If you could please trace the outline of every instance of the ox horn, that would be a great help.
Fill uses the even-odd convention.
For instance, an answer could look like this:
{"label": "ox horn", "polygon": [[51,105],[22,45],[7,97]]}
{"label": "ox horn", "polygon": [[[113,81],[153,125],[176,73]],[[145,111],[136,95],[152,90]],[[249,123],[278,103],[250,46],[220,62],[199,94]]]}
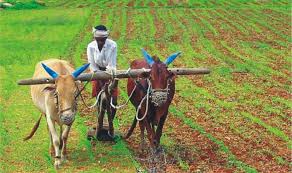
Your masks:
{"label": "ox horn", "polygon": [[181,53],[182,52],[178,52],[176,53],[175,53],[171,55],[166,59],[164,63],[167,65],[171,64]]}
{"label": "ox horn", "polygon": [[144,58],[150,66],[154,63],[154,61],[150,55],[142,48],[141,51],[142,49],[142,53],[144,57]]}
{"label": "ox horn", "polygon": [[84,71],[89,67],[90,63],[86,64],[82,66],[75,70],[72,74],[73,77],[76,78]]}
{"label": "ox horn", "polygon": [[54,79],[56,79],[58,76],[58,74],[53,70],[47,66],[45,64],[41,63],[42,66],[49,75]]}

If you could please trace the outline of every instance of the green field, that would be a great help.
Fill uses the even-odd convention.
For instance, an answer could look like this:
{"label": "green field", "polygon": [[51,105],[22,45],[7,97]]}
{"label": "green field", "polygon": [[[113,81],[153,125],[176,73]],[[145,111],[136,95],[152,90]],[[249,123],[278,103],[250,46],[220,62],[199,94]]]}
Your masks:
{"label": "green field", "polygon": [[[162,142],[166,157],[163,169],[168,172],[288,172],[291,168],[292,155],[291,114],[291,1],[285,0],[223,0],[153,1],[129,0],[115,1],[73,0],[69,1],[45,0],[45,6],[40,6],[29,0],[23,0],[11,9],[0,10],[0,130],[0,172],[55,172],[52,159],[49,154],[49,136],[44,118],[34,137],[26,143],[22,140],[30,131],[40,114],[31,101],[29,86],[17,86],[16,80],[32,77],[36,63],[42,60],[53,58],[66,59],[77,67],[86,62],[86,46],[92,40],[91,27],[102,23],[111,30],[110,37],[118,43],[118,69],[128,69],[130,61],[141,57],[140,48],[144,48],[151,54],[156,55],[162,59],[176,51],[182,51],[183,55],[176,59],[171,67],[206,67],[212,70],[211,75],[199,76],[180,76],[176,78],[176,93],[165,124]],[[152,168],[146,160],[147,156],[141,154],[138,147],[140,141],[138,127],[129,140],[118,140],[114,143],[97,142],[95,147],[86,139],[86,133],[90,125],[95,124],[95,111],[86,109],[80,101],[79,113],[69,135],[68,146],[68,160],[58,172],[135,172],[140,169],[146,171]],[[118,110],[115,121],[115,128],[118,133],[125,133],[130,125],[135,113],[133,106],[129,104],[125,109]],[[126,80],[122,80],[119,85],[120,91],[119,104],[127,100]],[[89,97],[90,86],[85,94],[87,103],[93,102]]]}

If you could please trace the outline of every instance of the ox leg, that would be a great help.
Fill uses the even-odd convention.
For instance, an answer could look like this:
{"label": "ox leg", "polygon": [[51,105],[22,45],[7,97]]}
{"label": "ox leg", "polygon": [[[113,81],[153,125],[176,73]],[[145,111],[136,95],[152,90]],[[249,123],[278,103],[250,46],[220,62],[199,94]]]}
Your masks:
{"label": "ox leg", "polygon": [[66,126],[65,129],[62,134],[62,139],[63,143],[61,155],[61,160],[64,161],[66,160],[67,151],[66,147],[67,145],[67,141],[70,129],[71,129],[71,124],[70,126]]}
{"label": "ox leg", "polygon": [[[58,135],[56,131],[54,122],[51,120],[50,116],[47,116],[47,122],[51,136],[52,136],[52,139],[55,151],[55,161],[54,166],[57,168],[59,168],[61,164],[61,159],[59,145],[60,147],[60,141]],[[46,114],[49,115],[51,114]]]}
{"label": "ox leg", "polygon": [[146,148],[145,137],[144,130],[145,132],[145,126],[143,121],[141,121],[139,122],[140,132],[141,130],[140,137],[141,141],[140,146],[141,151],[144,152]]}
{"label": "ox leg", "polygon": [[47,125],[47,129],[49,134],[50,140],[49,150],[49,154],[53,157],[55,154],[54,149],[52,136],[50,132],[48,124]]}
{"label": "ox leg", "polygon": [[64,127],[60,126],[60,133],[58,134],[60,134],[59,138],[60,142],[59,149],[61,150],[63,147],[63,139],[62,138],[63,128]]}
{"label": "ox leg", "polygon": [[153,132],[154,132],[152,127],[151,129],[151,126],[147,119],[144,119],[143,121],[145,125],[147,132],[147,136],[150,142],[152,148],[156,146],[157,141],[156,140]]}
{"label": "ox leg", "polygon": [[158,147],[160,143],[160,139],[162,134],[162,130],[167,116],[167,112],[164,116],[162,116],[157,127],[155,135],[157,135],[155,137],[157,141],[157,147]]}

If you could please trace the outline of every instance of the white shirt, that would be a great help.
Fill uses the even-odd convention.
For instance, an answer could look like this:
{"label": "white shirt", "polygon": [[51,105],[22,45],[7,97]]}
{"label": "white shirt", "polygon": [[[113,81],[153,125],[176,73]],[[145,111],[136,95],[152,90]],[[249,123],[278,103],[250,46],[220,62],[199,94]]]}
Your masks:
{"label": "white shirt", "polygon": [[106,39],[105,43],[101,51],[99,51],[97,43],[95,40],[88,44],[87,49],[87,55],[88,61],[90,64],[90,70],[93,72],[99,70],[99,67],[104,67],[107,69],[116,69],[117,48],[117,43],[110,39]]}

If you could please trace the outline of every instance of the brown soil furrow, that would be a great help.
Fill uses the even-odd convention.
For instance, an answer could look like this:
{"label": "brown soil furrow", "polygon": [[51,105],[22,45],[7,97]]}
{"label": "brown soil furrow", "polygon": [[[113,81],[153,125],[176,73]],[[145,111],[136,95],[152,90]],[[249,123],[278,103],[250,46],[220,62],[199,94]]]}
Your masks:
{"label": "brown soil furrow", "polygon": [[[267,35],[265,32],[259,33],[255,32],[252,28],[248,28],[248,32],[251,34],[247,36],[245,35],[244,35],[237,31],[233,32],[228,31],[223,29],[221,29],[220,24],[225,21],[218,20],[210,20],[218,30],[220,32],[219,37],[210,37],[210,39],[215,40],[221,41],[222,40],[230,41],[233,44],[238,46],[239,47],[238,43],[239,39],[241,41],[255,42],[255,43],[260,41],[264,42],[269,43],[272,41]],[[228,18],[226,18],[226,20],[231,21],[236,21],[236,19],[234,17],[228,16]],[[225,14],[225,12],[227,12],[220,9],[216,11],[219,13],[221,13]],[[270,58],[271,57],[266,57],[267,59],[271,59],[276,62],[274,57]]]}
{"label": "brown soil furrow", "polygon": [[[224,13],[223,9],[210,9],[212,10],[208,10],[208,12],[210,16],[207,17],[206,15],[201,15],[201,17],[216,27],[213,28],[219,29],[223,29],[226,24],[228,27],[229,28],[225,30],[227,31],[231,34],[237,38],[240,37],[245,37],[248,35],[250,35],[250,31],[248,30],[242,31],[241,28],[245,28],[245,26],[242,26],[242,25],[235,22],[237,20],[231,20],[226,13]],[[225,17],[220,16],[220,14],[224,16]],[[212,23],[216,21],[216,24]],[[199,12],[198,15],[200,15]],[[229,12],[230,14],[230,11]]]}
{"label": "brown soil furrow", "polygon": [[[239,32],[232,33],[235,34],[236,34],[236,38],[241,40],[247,37],[252,37],[253,35],[260,34],[256,32],[255,29],[248,25],[244,25],[238,21],[238,18],[241,22],[243,20],[240,20],[240,17],[233,15],[229,15],[234,13],[233,12],[233,11],[228,10],[224,9],[215,9],[217,10],[213,10],[216,11],[218,13],[219,13],[226,17],[224,20],[230,21],[228,22],[233,24],[231,25],[239,25],[243,28],[246,29],[249,34],[247,35],[243,34],[245,33],[239,34],[237,33]],[[215,19],[214,21],[216,21]]]}
{"label": "brown soil furrow", "polygon": [[291,23],[287,21],[291,20],[290,19],[288,16],[281,21],[279,22],[275,20],[273,20],[268,16],[262,15],[262,13],[264,13],[262,9],[260,12],[254,10],[254,9],[249,11],[248,12],[244,14],[246,15],[254,18],[258,21],[263,21],[267,22],[268,25],[273,28],[280,32],[282,34],[288,36],[291,34],[291,26],[290,28]]}
{"label": "brown soil furrow", "polygon": [[[206,50],[205,49],[203,45],[199,44],[200,40],[199,32],[191,28],[189,20],[185,16],[180,14],[187,14],[187,15],[191,12],[187,9],[180,13],[178,11],[174,12],[180,22],[185,26],[185,30],[190,31],[189,39],[189,43],[183,43],[186,44],[190,44],[193,50],[193,51],[197,53],[197,56],[201,56],[205,58],[202,58],[192,57],[193,61],[200,65],[212,67],[218,66],[221,62],[216,58],[213,56]],[[197,22],[199,22],[200,21],[196,18],[193,19]],[[173,19],[169,19],[167,20],[171,20]],[[176,62],[177,61],[173,62],[176,63]]]}
{"label": "brown soil furrow", "polygon": [[[190,167],[190,172],[197,170],[201,168],[202,169],[201,165],[205,165],[202,171],[207,171],[205,172],[212,171],[221,170],[225,172],[231,171],[233,172],[236,168],[232,167],[228,168],[227,155],[219,150],[218,145],[211,141],[207,138],[198,132],[192,129],[179,119],[174,116],[170,114],[165,124],[165,134],[171,138],[178,146],[179,151],[177,151],[181,156],[182,160],[186,161]],[[174,129],[171,131],[166,129]]]}
{"label": "brown soil furrow", "polygon": [[[269,20],[274,21],[281,23],[285,20],[290,20],[288,19],[292,16],[289,16],[276,12],[271,9],[262,9],[262,11],[260,12],[264,13],[265,17],[269,18]],[[287,22],[286,24],[292,26],[290,25],[292,24]]]}
{"label": "brown soil furrow", "polygon": [[[214,20],[208,21],[208,19],[205,19],[207,21],[213,26],[214,26],[219,34],[216,36],[210,33],[206,32],[204,35],[208,40],[211,40],[216,43],[212,45],[221,52],[227,57],[232,57],[232,59],[237,61],[238,62],[243,62],[243,60],[231,54],[230,53],[227,49],[222,46],[220,42],[223,40],[226,41],[233,41],[234,38],[237,38],[237,35],[241,35],[240,32],[232,32],[221,29],[220,25],[221,21],[217,20]],[[204,15],[199,18],[196,16],[200,13],[197,11],[193,14],[191,14],[193,18],[194,21],[199,24],[200,24],[201,29],[206,27],[202,20],[204,19]]]}
{"label": "brown soil furrow", "polygon": [[274,13],[278,13],[285,16],[291,17],[291,10],[290,8],[288,12],[288,10],[283,10],[275,8],[271,8],[271,9]]}
{"label": "brown soil furrow", "polygon": [[[247,58],[252,58],[250,55],[243,51],[237,43],[238,42],[238,38],[233,36],[237,34],[230,32],[228,32],[222,29],[218,29],[219,35],[219,37],[215,37],[214,35],[210,34],[206,35],[209,40],[213,40],[215,44],[213,45],[217,48],[216,49],[224,53],[224,55],[228,57],[232,57],[233,60],[237,58],[238,62],[245,61],[245,60],[232,54],[229,50],[222,46],[221,41],[223,40],[227,42],[229,46],[234,48],[235,45],[237,47],[236,50],[237,51],[244,57]],[[217,20],[214,20],[212,24],[216,27],[214,28],[219,28],[221,21]],[[282,69],[280,70],[285,74],[288,72],[284,69]],[[269,63],[268,66],[274,67],[271,64],[273,63]],[[281,80],[280,80],[279,83],[283,81]],[[278,71],[279,71],[279,69],[275,69]],[[271,61],[274,62],[278,62],[276,61]],[[282,63],[282,65],[286,65],[284,64]],[[262,77],[266,78],[265,76]],[[287,80],[286,84],[288,82]]]}
{"label": "brown soil furrow", "polygon": [[253,13],[252,9],[242,9],[242,11],[238,12],[240,11],[234,11],[234,15],[236,15],[243,19],[244,20],[245,20],[249,21],[255,24],[262,29],[264,33],[265,33],[271,37],[275,40],[278,40],[283,42],[287,42],[287,40],[283,38],[269,28],[267,28],[267,27],[263,25],[258,22],[258,18],[257,21],[252,21],[252,20],[250,21],[250,19],[251,19],[249,15],[246,14],[250,14],[253,15]]}
{"label": "brown soil furrow", "polygon": [[[232,120],[235,115],[229,113],[229,117],[224,118],[219,124],[214,118],[216,117],[210,117],[209,113],[201,110],[197,110],[193,107],[188,106],[185,113],[186,117],[190,118],[204,128],[205,130],[216,138],[224,142],[225,145],[228,146],[231,151],[237,158],[245,163],[254,167],[261,172],[286,171],[288,170],[288,164],[281,165],[276,162],[274,156],[270,152],[275,152],[279,155],[286,159],[286,163],[290,160],[289,151],[287,148],[286,144],[279,140],[270,139],[270,133],[267,137],[263,137],[264,128],[256,124],[250,123],[242,118],[237,119],[236,121]],[[186,100],[182,98],[176,98],[177,106],[192,103],[190,100]],[[248,128],[243,134],[239,132],[234,131],[234,127],[236,129],[242,126]],[[228,115],[226,112],[224,116]],[[218,116],[219,119],[223,117]],[[249,134],[244,134],[247,132]],[[217,105],[213,105],[214,107]]]}
{"label": "brown soil furrow", "polygon": [[137,28],[140,28],[140,21],[135,21],[135,16],[140,16],[138,15],[144,16],[145,14],[145,12],[141,10],[131,10],[127,13],[129,14],[127,20],[127,29],[126,40],[130,41],[138,39],[142,38],[141,37],[141,32],[140,34]]}
{"label": "brown soil furrow", "polygon": [[160,10],[162,11],[157,11],[154,17],[154,23],[156,30],[155,36],[154,36],[156,40],[155,41],[155,46],[159,52],[162,56],[166,57],[169,52],[165,51],[167,50],[167,46],[168,38],[166,38],[165,34],[168,32],[166,27],[170,24],[164,22],[162,18],[161,14],[163,14],[167,12],[167,10]]}
{"label": "brown soil furrow", "polygon": [[[254,108],[255,108],[255,112],[258,112],[258,115],[264,116],[264,120],[265,119],[268,117],[263,115],[267,114],[261,111],[262,107],[257,108],[250,105],[245,108],[245,110],[250,110],[251,107]],[[257,83],[253,83],[259,79],[256,79],[252,76],[248,74],[246,75],[250,77],[244,79],[249,79],[251,77],[253,78],[249,81],[245,81],[242,83],[240,84],[243,84],[247,82],[251,83],[255,85],[255,86],[259,86],[259,85],[258,81]],[[281,126],[280,127],[278,123],[276,126],[277,127],[286,132],[286,134],[290,134],[288,133],[288,129],[286,125],[285,122],[283,122],[285,125]],[[235,77],[232,79],[238,80],[236,79],[240,79],[241,82],[241,78],[236,78],[239,77],[237,76],[242,77],[242,75],[236,75],[241,73],[234,73]],[[266,95],[263,100],[267,100],[269,104],[270,102],[270,96],[272,95]],[[245,97],[248,98],[254,98],[254,93],[249,96]],[[280,116],[278,115],[274,115],[272,116],[276,119]],[[265,80],[259,80],[263,82],[260,86],[264,86],[263,85],[265,82]],[[238,94],[233,96],[232,97],[236,98],[240,96]],[[215,92],[217,96],[219,94],[216,89]],[[260,96],[260,98],[264,98],[262,97],[264,96],[258,95],[256,97]],[[273,121],[269,121],[271,124],[272,126],[273,122]],[[221,96],[222,97],[226,99],[228,99],[227,97]],[[281,92],[283,97],[283,94],[285,94],[285,92]],[[243,87],[239,85],[238,87],[240,88]],[[287,96],[289,96],[288,92],[286,95]],[[185,65],[180,65],[183,66]],[[274,95],[276,94],[275,92]],[[215,88],[214,86],[213,88]],[[235,92],[234,94],[236,94]]]}
{"label": "brown soil furrow", "polygon": [[128,10],[127,13],[127,22],[126,20],[127,24],[126,35],[125,39],[127,40],[131,40],[132,39],[134,34],[133,33],[135,29],[134,16],[134,12],[132,10]]}

